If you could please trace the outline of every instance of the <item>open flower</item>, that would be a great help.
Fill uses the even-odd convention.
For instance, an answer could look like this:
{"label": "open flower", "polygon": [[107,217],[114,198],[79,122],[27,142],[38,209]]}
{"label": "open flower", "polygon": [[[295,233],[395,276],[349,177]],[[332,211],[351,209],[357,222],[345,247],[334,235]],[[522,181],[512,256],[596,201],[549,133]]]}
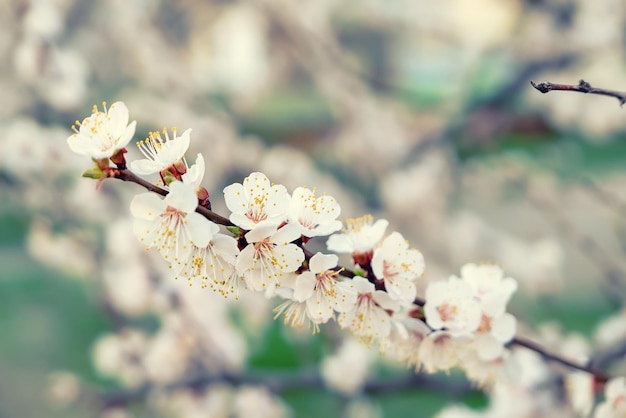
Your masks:
{"label": "open flower", "polygon": [[461,269],[461,278],[475,287],[475,297],[481,302],[483,309],[490,317],[494,317],[502,315],[506,311],[506,306],[512,295],[517,289],[518,285],[516,280],[512,278],[504,276],[504,272],[499,266],[491,264],[475,264],[472,263],[464,265]]}
{"label": "open flower", "polygon": [[290,197],[286,189],[283,185],[271,185],[269,179],[263,173],[255,172],[244,179],[243,184],[237,183],[227,186],[224,190],[225,202],[228,208],[232,212],[229,219],[236,225],[247,230],[251,230],[259,225],[270,225],[277,226],[286,220],[286,211],[289,206],[289,201]]}
{"label": "open flower", "polygon": [[370,262],[372,257],[374,248],[382,238],[385,232],[389,222],[384,219],[379,219],[374,224],[372,215],[366,215],[362,217],[347,220],[345,233],[331,235],[327,242],[327,246],[328,250],[338,253],[350,253],[357,264],[364,265]]}
{"label": "open flower", "polygon": [[312,328],[314,335],[320,331],[319,324],[322,322],[318,320],[313,321],[308,313],[306,301],[299,301],[294,298],[295,288],[298,275],[292,273],[284,276],[281,281],[281,286],[275,290],[276,295],[286,300],[272,310],[275,314],[274,319],[282,315],[284,324],[296,328]]}
{"label": "open flower", "polygon": [[353,278],[351,283],[356,294],[356,300],[350,309],[340,314],[338,321],[341,327],[350,329],[361,340],[368,343],[375,339],[388,336],[391,330],[391,317],[387,311],[397,311],[400,307],[398,303],[390,298],[385,291],[375,290],[375,285],[363,277],[357,276]]}
{"label": "open flower", "polygon": [[291,242],[299,237],[299,232],[296,228],[289,224],[279,229],[271,225],[260,226],[246,234],[245,238],[249,243],[240,253],[236,262],[236,271],[244,277],[249,288],[255,291],[265,291],[268,296],[272,295],[274,288],[280,284],[280,280],[283,276],[296,271],[301,265],[304,260],[304,254],[302,249]]}
{"label": "open flower", "polygon": [[413,309],[409,310],[396,311],[391,318],[392,322],[391,332],[387,337],[380,340],[380,351],[387,356],[406,363],[410,367],[414,367],[417,371],[420,367],[419,348],[422,342],[432,331],[422,320],[412,317]]}
{"label": "open flower", "polygon": [[177,130],[173,127],[171,139],[166,129],[163,129],[163,138],[160,132],[151,132],[145,140],[137,142],[138,148],[146,158],[144,159],[132,161],[130,165],[131,170],[140,175],[148,175],[158,173],[176,163],[182,159],[190,144],[190,135],[191,129],[185,130],[181,136],[177,135]]}
{"label": "open flower", "polygon": [[212,289],[227,297],[233,294],[238,298],[239,292],[239,285],[242,280],[237,276],[234,265],[236,258],[239,252],[236,241],[233,237],[225,235],[219,233],[219,228],[215,223],[208,221],[210,229],[209,236],[209,242],[206,246],[200,247],[192,244],[192,250],[190,256],[173,269],[177,278],[185,278],[191,282],[197,279],[199,279],[203,288],[208,286]]}
{"label": "open flower", "polygon": [[75,131],[67,140],[68,145],[73,152],[96,159],[108,158],[112,156],[118,151],[124,148],[132,138],[135,132],[136,124],[136,120],[128,124],[129,114],[127,107],[123,102],[115,102],[107,110],[106,103],[103,104],[104,111],[99,111],[95,105],[93,108],[92,115],[86,118],[82,122],[78,122],[71,128]]}
{"label": "open flower", "polygon": [[424,306],[424,312],[428,325],[434,329],[441,329],[446,328],[449,334],[455,336],[466,335],[470,335],[478,329],[481,323],[482,312],[480,302],[474,298],[475,289],[471,284],[457,277],[453,276],[446,281],[431,282],[426,289],[426,303]]}
{"label": "open flower", "polygon": [[410,248],[407,242],[400,233],[394,232],[384,240],[382,246],[374,251],[372,262],[372,268],[377,278],[384,280],[386,290],[393,299],[403,302],[411,302],[415,299],[416,291],[415,280],[423,274],[425,266],[423,255],[417,250]]}
{"label": "open flower", "polygon": [[337,266],[338,258],[336,255],[325,255],[321,253],[317,253],[310,259],[309,266],[310,270],[299,275],[296,281],[293,298],[298,301],[306,303],[308,316],[313,320],[323,323],[328,321],[333,315],[334,311],[343,312],[354,306],[356,299],[356,293],[351,289],[351,285],[347,282],[338,281],[337,278],[339,273],[332,269]]}
{"label": "open flower", "polygon": [[322,236],[328,235],[341,229],[342,225],[340,221],[336,220],[342,210],[339,205],[333,197],[324,195],[320,197],[316,197],[313,191],[305,187],[298,187],[293,192],[288,212],[288,217],[291,223],[299,227],[302,235],[306,237]]}
{"label": "open flower", "polygon": [[165,260],[178,265],[186,263],[194,247],[206,247],[209,243],[212,236],[212,223],[201,215],[195,212],[197,204],[197,198],[192,186],[178,181],[170,183],[170,193],[163,199],[152,193],[145,193],[135,196],[131,202],[130,211],[136,219],[133,228],[140,241],[149,248],[154,247],[159,251]]}
{"label": "open flower", "polygon": [[419,360],[423,369],[427,373],[434,373],[441,370],[445,372],[459,364],[458,348],[461,342],[447,331],[440,330],[431,333],[426,336],[419,346],[418,352]]}

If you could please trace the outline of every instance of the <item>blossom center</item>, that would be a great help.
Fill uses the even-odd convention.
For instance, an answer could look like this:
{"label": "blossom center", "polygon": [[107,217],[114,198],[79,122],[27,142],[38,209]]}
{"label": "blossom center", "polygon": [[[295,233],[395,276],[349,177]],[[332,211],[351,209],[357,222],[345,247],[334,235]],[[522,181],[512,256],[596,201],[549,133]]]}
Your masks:
{"label": "blossom center", "polygon": [[455,319],[457,315],[458,311],[458,307],[455,305],[446,304],[442,304],[437,307],[437,311],[442,321],[446,322]]}
{"label": "blossom center", "polygon": [[339,274],[332,270],[327,270],[316,275],[316,290],[321,291],[325,296],[333,298],[337,296],[335,285],[335,277]]}
{"label": "blossom center", "polygon": [[254,202],[246,213],[245,216],[253,222],[258,223],[266,219],[267,219],[267,214],[265,211],[265,196],[258,196],[254,198]]}

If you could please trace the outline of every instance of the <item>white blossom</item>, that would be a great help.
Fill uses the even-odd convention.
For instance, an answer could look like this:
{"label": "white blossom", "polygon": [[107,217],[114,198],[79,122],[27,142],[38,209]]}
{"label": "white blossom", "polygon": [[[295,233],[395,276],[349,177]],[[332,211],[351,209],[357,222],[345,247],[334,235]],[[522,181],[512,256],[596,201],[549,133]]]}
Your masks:
{"label": "white blossom", "polygon": [[300,302],[305,302],[307,307],[307,312],[310,318],[316,322],[321,323],[327,322],[333,315],[334,311],[340,312],[344,312],[354,306],[356,299],[356,293],[352,290],[349,282],[338,281],[338,272],[332,269],[337,266],[338,257],[335,255],[325,255],[321,253],[317,253],[309,261],[309,271],[304,272],[298,276],[295,285],[293,298]]}
{"label": "white blossom", "polygon": [[255,172],[244,179],[243,184],[237,183],[227,186],[224,190],[225,203],[231,212],[230,219],[234,224],[246,230],[251,230],[257,226],[266,225],[278,226],[286,220],[286,212],[289,206],[290,197],[284,185],[271,185],[269,179],[263,173]]}
{"label": "white blossom", "polygon": [[505,312],[506,306],[512,295],[516,291],[518,286],[516,281],[509,277],[504,277],[504,273],[499,266],[490,264],[475,264],[472,263],[464,265],[461,269],[461,278],[465,281],[473,285],[475,289],[475,295],[481,302],[483,308],[492,318]]}
{"label": "white blossom", "polygon": [[478,356],[482,361],[492,361],[502,355],[505,349],[504,345],[514,337],[516,330],[516,319],[510,314],[505,312],[507,303],[517,288],[517,282],[509,276],[505,278],[502,269],[496,265],[484,264],[480,265],[468,264],[461,268],[462,279],[474,286],[475,290],[474,298],[480,302],[482,311],[481,322],[472,345],[475,349]]}
{"label": "white blossom", "polygon": [[242,385],[238,390],[235,396],[232,414],[232,418],[286,418],[290,416],[291,412],[281,399],[273,395],[267,387],[263,386]]}
{"label": "white blossom", "polygon": [[399,312],[395,312],[392,318],[392,325],[390,334],[385,338],[381,339],[380,344],[380,351],[387,356],[391,357],[397,361],[406,363],[408,367],[413,367],[418,370],[421,364],[419,356],[419,348],[423,340],[431,333],[431,329],[421,320],[411,317],[408,311],[404,310]]}
{"label": "white blossom", "polygon": [[92,359],[96,372],[102,376],[118,378],[125,386],[137,387],[144,383],[146,378],[146,371],[140,359],[145,352],[148,346],[148,338],[143,331],[126,328],[117,333],[111,333],[100,336],[93,345],[91,352]]}
{"label": "white blossom", "polygon": [[177,278],[186,278],[190,283],[199,278],[202,287],[209,287],[225,296],[229,296],[233,293],[237,298],[239,294],[239,286],[241,279],[237,274],[235,270],[235,264],[236,258],[239,253],[236,240],[232,237],[219,233],[219,228],[214,222],[209,222],[209,243],[203,247],[192,245],[191,256],[173,269]]}
{"label": "white blossom", "polygon": [[110,157],[120,150],[124,148],[132,138],[135,132],[136,124],[136,120],[128,124],[129,114],[127,107],[123,102],[115,102],[107,110],[106,103],[103,104],[104,111],[99,111],[96,106],[93,107],[92,115],[86,118],[82,122],[78,122],[71,128],[75,131],[67,140],[68,145],[72,151],[78,154],[91,157],[97,159],[101,159]]}
{"label": "white blossom", "polygon": [[354,339],[346,339],[335,353],[323,359],[321,365],[321,375],[324,382],[327,386],[340,392],[345,395],[354,395],[362,386],[365,382],[370,367],[372,362],[372,356],[369,349],[358,341]]}
{"label": "white blossom", "polygon": [[504,345],[510,341],[515,336],[516,328],[516,318],[508,312],[496,317],[491,317],[483,313],[481,319],[481,323],[476,333],[472,342],[472,346],[475,350],[479,358],[484,361],[491,361],[501,356],[505,349]]}
{"label": "white blossom", "polygon": [[459,358],[457,352],[457,348],[461,340],[446,331],[436,331],[429,334],[422,342],[419,347],[419,357],[423,370],[428,373],[434,373],[440,370],[447,371],[451,368],[455,367],[459,362]]}
{"label": "white blossom", "polygon": [[425,266],[423,255],[417,250],[410,248],[407,242],[400,233],[394,232],[384,240],[381,246],[374,250],[372,261],[372,269],[377,278],[384,280],[385,285],[385,289],[393,299],[403,302],[411,303],[415,299],[417,291],[415,284],[415,280],[423,274]]}
{"label": "white blossom", "polygon": [[459,355],[461,366],[469,380],[481,387],[485,388],[490,386],[500,379],[504,372],[504,366],[509,356],[509,351],[503,351],[498,355],[487,360],[481,357],[481,352],[477,350],[473,350],[468,344],[459,344],[457,351]]}
{"label": "white blossom", "polygon": [[288,224],[279,229],[271,225],[260,226],[248,232],[245,237],[249,243],[240,253],[236,262],[236,271],[244,277],[249,288],[255,291],[266,291],[271,296],[275,286],[280,285],[280,280],[285,274],[294,272],[299,268],[304,260],[304,254],[302,249],[291,242],[300,236],[298,229]]}
{"label": "white blossom", "polygon": [[291,223],[299,227],[302,235],[306,237],[323,236],[328,235],[341,229],[342,223],[335,219],[339,216],[341,209],[339,205],[333,197],[325,195],[317,198],[312,190],[304,187],[298,187],[293,192],[288,212],[288,217]]}
{"label": "white blossom", "polygon": [[474,297],[474,287],[462,279],[452,276],[446,281],[431,282],[426,289],[426,303],[424,307],[424,312],[428,325],[435,329],[439,329],[446,328],[451,335],[467,335],[476,331],[480,324],[482,313],[480,304]]}
{"label": "white blossom", "polygon": [[564,376],[564,386],[568,400],[575,412],[581,416],[589,416],[590,413],[594,405],[595,398],[594,387],[594,376],[586,372],[578,371],[574,371]]}
{"label": "white blossom", "polygon": [[350,219],[346,220],[346,228],[345,233],[337,234],[330,236],[327,242],[328,250],[339,253],[350,253],[356,259],[365,254],[370,254],[370,260],[372,251],[382,238],[388,225],[388,221],[384,219],[379,219],[374,224],[372,215],[366,215],[360,218]]}
{"label": "white blossom", "polygon": [[172,138],[170,138],[167,130],[163,128],[163,138],[160,132],[151,132],[145,140],[137,142],[138,148],[146,158],[138,160],[131,161],[129,166],[131,170],[140,175],[148,175],[158,173],[176,163],[182,159],[190,144],[190,135],[191,129],[185,130],[181,136],[177,135],[177,131],[174,127],[172,130]]}
{"label": "white blossom", "polygon": [[276,295],[286,300],[280,304],[273,310],[275,314],[274,319],[282,315],[284,317],[283,321],[284,325],[288,325],[294,328],[303,328],[312,329],[313,334],[317,334],[320,330],[321,319],[315,319],[310,316],[306,301],[299,301],[294,298],[296,284],[299,275],[292,273],[285,276],[281,281],[281,286],[275,290]]}
{"label": "white blossom", "polygon": [[375,339],[385,337],[390,334],[391,326],[391,320],[390,315],[387,311],[396,311],[400,308],[398,303],[390,298],[386,292],[380,290],[376,290],[374,284],[362,277],[357,276],[352,279],[352,286],[357,295],[355,304],[347,311],[340,314],[338,321],[342,328],[347,328],[363,341],[368,343]]}
{"label": "white blossom", "polygon": [[135,196],[131,202],[131,212],[135,218],[133,229],[139,240],[149,248],[154,247],[158,250],[165,260],[177,265],[184,264],[188,259],[193,249],[193,245],[201,248],[207,246],[212,236],[211,227],[211,222],[195,211],[197,204],[197,198],[192,186],[176,181],[170,184],[170,193],[163,199],[152,193],[146,193]]}

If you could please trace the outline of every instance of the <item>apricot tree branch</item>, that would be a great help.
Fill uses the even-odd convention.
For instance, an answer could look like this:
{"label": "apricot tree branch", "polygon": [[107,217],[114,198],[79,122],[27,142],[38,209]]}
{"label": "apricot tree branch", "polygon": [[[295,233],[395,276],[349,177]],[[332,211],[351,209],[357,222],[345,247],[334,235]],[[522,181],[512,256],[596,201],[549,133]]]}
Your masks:
{"label": "apricot tree branch", "polygon": [[[536,343],[516,336],[508,345],[517,345],[538,353],[544,359],[558,363],[571,368],[589,373],[595,377],[600,382],[607,382],[611,377],[607,374],[595,368],[591,365],[582,365],[569,360],[548,351]],[[115,173],[114,177],[122,180],[136,183],[142,186],[148,190],[164,196],[168,195],[168,191],[156,186],[137,176],[127,169],[122,169]],[[219,224],[229,226],[233,225],[228,219],[199,205],[196,210],[201,214],[210,220]],[[354,277],[355,273],[348,269],[341,267],[337,267],[340,274],[348,278]],[[424,306],[426,302],[424,299],[418,297],[413,301],[416,306]],[[306,250],[300,241],[300,245],[310,258],[311,253]],[[230,381],[225,376],[223,380]]]}

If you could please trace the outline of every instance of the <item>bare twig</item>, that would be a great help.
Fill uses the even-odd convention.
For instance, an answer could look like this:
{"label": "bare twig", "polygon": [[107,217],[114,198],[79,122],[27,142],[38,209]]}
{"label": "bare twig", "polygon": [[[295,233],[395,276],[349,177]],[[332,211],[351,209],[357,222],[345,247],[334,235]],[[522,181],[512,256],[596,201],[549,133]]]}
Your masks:
{"label": "bare twig", "polygon": [[591,94],[602,95],[616,98],[622,107],[626,102],[626,92],[621,92],[599,88],[592,87],[589,83],[581,79],[577,85],[558,84],[549,82],[542,82],[538,84],[531,80],[530,82],[533,87],[544,94],[553,91],[570,91]]}

